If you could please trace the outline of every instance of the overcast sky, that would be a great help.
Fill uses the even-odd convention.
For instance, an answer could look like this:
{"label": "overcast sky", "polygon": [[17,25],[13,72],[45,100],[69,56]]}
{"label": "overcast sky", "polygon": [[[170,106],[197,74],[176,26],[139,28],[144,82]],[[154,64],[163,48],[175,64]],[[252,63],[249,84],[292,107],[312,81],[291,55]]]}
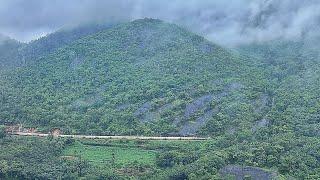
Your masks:
{"label": "overcast sky", "polygon": [[320,22],[320,0],[0,0],[0,33],[25,42],[32,40],[63,27],[73,26],[79,24],[91,22],[102,22],[127,21],[145,17],[156,18],[179,24],[188,28],[193,31],[205,36],[209,39],[218,43],[228,45],[251,42],[252,41],[263,41],[278,38],[298,38],[310,34],[317,34]]}

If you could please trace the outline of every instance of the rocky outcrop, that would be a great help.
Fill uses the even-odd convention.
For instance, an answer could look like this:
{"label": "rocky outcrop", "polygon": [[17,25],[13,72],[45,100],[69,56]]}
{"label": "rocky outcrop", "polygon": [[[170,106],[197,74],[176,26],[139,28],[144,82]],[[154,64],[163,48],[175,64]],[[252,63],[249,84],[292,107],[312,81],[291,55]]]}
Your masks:
{"label": "rocky outcrop", "polygon": [[215,114],[218,112],[218,108],[211,110],[207,112],[202,116],[198,118],[193,122],[188,122],[184,124],[181,128],[179,132],[179,135],[187,136],[191,135],[195,135],[200,128],[206,125],[207,121]]}
{"label": "rocky outcrop", "polygon": [[236,180],[242,180],[246,178],[249,178],[253,180],[271,180],[275,179],[277,175],[276,173],[267,171],[260,168],[247,166],[229,165],[220,170],[220,174],[224,177],[231,176],[235,177]]}
{"label": "rocky outcrop", "polygon": [[262,119],[256,122],[255,123],[252,128],[253,133],[254,132],[261,128],[266,127],[270,124],[270,120],[269,120],[265,118]]}

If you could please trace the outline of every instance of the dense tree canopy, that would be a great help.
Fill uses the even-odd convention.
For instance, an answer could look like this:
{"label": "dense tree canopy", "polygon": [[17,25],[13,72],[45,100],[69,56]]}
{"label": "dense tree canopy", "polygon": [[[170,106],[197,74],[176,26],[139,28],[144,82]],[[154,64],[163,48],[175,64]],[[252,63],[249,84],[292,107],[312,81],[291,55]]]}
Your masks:
{"label": "dense tree canopy", "polygon": [[6,136],[5,127],[5,126],[0,125],[0,139],[5,137]]}
{"label": "dense tree canopy", "polygon": [[[320,164],[320,144],[319,140],[320,116],[319,90],[320,82],[320,61],[318,41],[313,39],[302,39],[298,41],[290,41],[280,40],[246,45],[230,50],[214,44],[178,26],[151,19],[142,19],[88,33],[79,33],[77,38],[65,39],[64,35],[54,35],[23,46],[42,56],[25,56],[30,63],[13,70],[0,69],[0,124],[23,124],[30,127],[36,127],[41,131],[47,132],[53,128],[61,128],[64,133],[76,134],[117,135],[184,135],[210,136],[212,140],[198,144],[177,144],[170,146],[143,142],[137,147],[145,147],[157,152],[154,164],[150,166],[136,162],[124,167],[114,167],[113,171],[107,171],[100,165],[99,176],[113,178],[134,172],[145,179],[192,179],[198,177],[219,179],[220,175],[233,169],[241,171],[241,167],[251,167],[252,173],[261,172],[268,176],[274,172],[281,177],[304,179],[318,179]],[[7,136],[1,143],[7,147],[11,147],[16,154],[10,156],[7,150],[2,151],[4,160],[0,160],[0,174],[8,176],[12,167],[21,167],[15,177],[46,178],[57,172],[58,176],[71,178],[84,177],[93,178],[92,168],[97,168],[89,162],[75,161],[64,161],[62,167],[68,166],[70,173],[65,173],[58,165],[51,175],[42,174],[48,170],[40,168],[33,173],[23,163],[33,160],[36,168],[41,160],[33,155],[25,158],[19,154],[21,148],[27,154],[36,154],[48,151],[47,147],[53,143],[57,149],[52,152],[52,157],[43,157],[48,164],[57,162],[64,149],[70,148],[74,142],[49,140],[24,142]],[[22,143],[35,143],[40,149],[24,149],[11,141]],[[95,146],[111,146],[107,143],[89,142]],[[55,42],[44,47],[41,42]],[[83,172],[79,173],[79,167],[83,167]],[[10,162],[18,162],[17,166]],[[116,143],[116,147],[123,146]]]}

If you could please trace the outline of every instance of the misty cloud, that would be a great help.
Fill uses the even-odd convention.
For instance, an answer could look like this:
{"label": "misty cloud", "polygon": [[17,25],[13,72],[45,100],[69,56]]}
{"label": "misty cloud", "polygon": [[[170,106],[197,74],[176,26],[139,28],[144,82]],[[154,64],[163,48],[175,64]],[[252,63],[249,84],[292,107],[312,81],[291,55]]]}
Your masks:
{"label": "misty cloud", "polygon": [[147,17],[156,18],[179,24],[207,37],[209,39],[218,43],[226,45],[231,45],[256,41],[264,41],[279,38],[296,39],[312,34],[318,34],[318,30],[320,22],[320,4],[318,0],[233,0],[226,1],[222,0],[128,0],[110,0],[106,1],[100,0],[4,0],[0,2],[0,33],[2,33],[22,41],[28,41],[61,28],[85,23],[96,22],[120,22]]}

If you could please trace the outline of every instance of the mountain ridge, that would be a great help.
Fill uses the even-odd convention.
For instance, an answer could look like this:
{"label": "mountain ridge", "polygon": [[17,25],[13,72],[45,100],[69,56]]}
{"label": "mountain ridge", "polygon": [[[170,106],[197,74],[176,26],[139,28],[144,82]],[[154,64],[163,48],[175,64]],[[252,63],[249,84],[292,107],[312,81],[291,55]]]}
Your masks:
{"label": "mountain ridge", "polygon": [[[21,78],[22,81],[16,81],[15,86],[32,93],[27,96],[32,96],[35,102],[44,103],[42,107],[50,107],[42,97],[55,95],[61,99],[66,99],[66,104],[61,104],[67,112],[63,116],[72,114],[78,116],[90,109],[96,111],[100,107],[103,113],[98,117],[96,125],[92,124],[102,133],[115,130],[102,130],[101,127],[110,128],[107,124],[101,125],[102,121],[114,121],[116,127],[120,128],[119,135],[124,130],[126,134],[131,131],[131,127],[122,129],[123,123],[128,124],[133,123],[147,129],[153,129],[153,133],[173,133],[175,128],[194,126],[187,121],[196,121],[200,123],[192,133],[196,133],[212,116],[206,113],[211,112],[211,101],[219,101],[224,98],[228,98],[229,93],[235,93],[246,85],[239,81],[241,76],[252,85],[255,84],[259,89],[257,81],[247,73],[261,74],[255,68],[256,63],[211,43],[203,38],[175,25],[152,19],[143,19],[119,25],[114,27],[80,39],[54,53],[36,60],[36,64],[29,66],[18,71],[19,77],[33,77],[31,78]],[[192,98],[197,107],[190,111],[192,115],[184,116],[183,107],[192,107]],[[166,125],[168,129],[163,132],[156,132],[153,123]],[[24,122],[28,124],[31,114],[41,113],[27,113],[35,109],[25,110],[26,116]],[[40,102],[34,95],[31,89],[40,90]],[[126,114],[131,118],[118,117],[120,112]],[[208,102],[203,102],[202,97],[209,96]],[[171,110],[175,108],[180,109],[178,115]],[[196,117],[196,113],[203,114],[206,118]],[[47,119],[45,123],[52,123],[47,116],[40,119]],[[117,110],[119,106],[128,107],[123,110]],[[83,121],[75,126],[81,126],[87,122]],[[54,111],[41,109],[50,114]],[[33,104],[34,108],[39,107],[39,104]],[[59,127],[58,122],[51,124]],[[132,131],[141,132],[140,128]],[[261,75],[254,77],[264,79]],[[160,110],[163,104],[165,111]],[[110,117],[104,116],[107,111]],[[179,103],[179,95],[183,100]],[[31,87],[26,89],[25,84]],[[213,80],[213,83],[205,83]],[[47,84],[44,90],[43,84]],[[62,96],[61,92],[67,93]],[[172,115],[162,115],[168,113]],[[172,118],[176,120],[168,120]]]}

